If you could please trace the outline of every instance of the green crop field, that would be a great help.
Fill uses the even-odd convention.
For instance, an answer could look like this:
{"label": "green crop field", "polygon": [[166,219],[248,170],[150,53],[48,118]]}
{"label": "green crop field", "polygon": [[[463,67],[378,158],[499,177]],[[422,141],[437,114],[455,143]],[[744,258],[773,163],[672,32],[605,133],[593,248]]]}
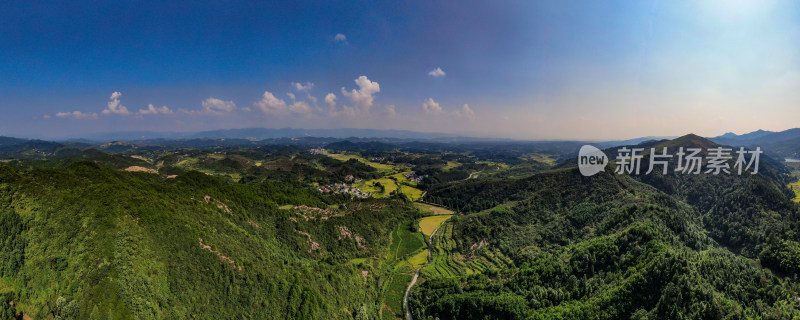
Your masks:
{"label": "green crop field", "polygon": [[[386,197],[388,196],[397,189],[397,185],[395,181],[389,178],[382,178],[355,183],[354,186],[360,189],[365,192],[369,192],[372,193],[373,197],[380,198]],[[374,184],[379,183],[384,187],[384,191],[380,193],[380,189]]]}
{"label": "green crop field", "polygon": [[326,155],[341,161],[347,161],[351,159],[355,159],[366,164],[375,168],[381,171],[387,172],[392,171],[395,169],[392,165],[387,164],[383,164],[370,161],[362,157],[357,155],[347,154],[330,153]]}
{"label": "green crop field", "polygon": [[415,255],[408,259],[408,261],[412,266],[415,270],[423,266],[427,261],[428,254],[428,250],[426,249],[419,252]]}
{"label": "green crop field", "polygon": [[403,312],[402,305],[403,296],[413,274],[418,266],[415,266],[413,261],[419,260],[418,256],[423,253],[427,256],[426,244],[422,234],[410,230],[411,222],[406,222],[397,226],[392,233],[392,241],[384,263],[381,268],[386,270],[388,277],[383,286],[381,292],[382,299],[384,303],[381,313],[383,319],[394,319],[401,316]]}

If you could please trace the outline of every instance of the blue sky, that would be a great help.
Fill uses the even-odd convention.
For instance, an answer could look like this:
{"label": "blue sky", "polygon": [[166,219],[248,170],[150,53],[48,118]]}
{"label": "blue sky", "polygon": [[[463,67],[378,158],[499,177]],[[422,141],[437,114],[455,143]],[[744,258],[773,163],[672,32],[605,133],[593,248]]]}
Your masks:
{"label": "blue sky", "polygon": [[250,127],[358,128],[399,129],[527,139],[579,138],[596,139],[685,134],[717,135],[729,131],[742,133],[758,129],[781,130],[798,126],[800,117],[800,9],[790,1],[720,0],[716,1],[447,1],[409,1],[397,3],[319,1],[265,2],[181,2],[159,3],[78,1],[66,3],[11,1],[0,3],[0,127],[0,134],[46,138],[75,137],[91,133],[129,130],[184,131]]}

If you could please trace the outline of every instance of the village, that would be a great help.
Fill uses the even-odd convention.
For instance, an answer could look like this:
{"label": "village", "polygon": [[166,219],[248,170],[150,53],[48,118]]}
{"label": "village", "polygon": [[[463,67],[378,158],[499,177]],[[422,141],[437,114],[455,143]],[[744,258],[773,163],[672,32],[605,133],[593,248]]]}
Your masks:
{"label": "village", "polygon": [[[320,186],[317,190],[323,193],[335,193],[333,194],[347,193],[359,198],[367,198],[371,196],[371,193],[362,191],[361,189],[345,183],[336,183]],[[356,178],[352,175],[345,176],[345,181],[355,183],[361,180]]]}
{"label": "village", "polygon": [[417,175],[416,172],[412,171],[404,174],[408,181],[413,182],[418,184],[422,182],[423,179],[428,177],[428,175]]}

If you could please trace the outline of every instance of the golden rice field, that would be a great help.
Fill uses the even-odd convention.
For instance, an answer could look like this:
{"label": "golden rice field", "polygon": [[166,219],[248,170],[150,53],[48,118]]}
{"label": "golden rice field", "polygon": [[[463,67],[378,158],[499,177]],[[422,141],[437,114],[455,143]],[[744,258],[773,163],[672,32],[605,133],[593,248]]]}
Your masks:
{"label": "golden rice field", "polygon": [[452,215],[435,215],[433,216],[425,217],[421,219],[419,224],[420,228],[420,232],[422,232],[426,237],[430,237],[433,232],[444,222],[452,217]]}

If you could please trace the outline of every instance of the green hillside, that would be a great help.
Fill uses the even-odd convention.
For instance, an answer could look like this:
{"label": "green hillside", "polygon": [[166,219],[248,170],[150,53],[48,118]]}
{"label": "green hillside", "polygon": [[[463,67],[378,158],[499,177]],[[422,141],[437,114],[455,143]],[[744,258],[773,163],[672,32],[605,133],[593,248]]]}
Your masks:
{"label": "green hillside", "polygon": [[[9,316],[19,311],[36,319],[170,319],[188,318],[331,319],[373,318],[384,303],[382,288],[389,250],[392,240],[389,236],[403,221],[412,221],[418,210],[396,199],[345,201],[327,197],[300,184],[271,180],[250,184],[233,184],[226,180],[192,171],[171,180],[155,174],[127,172],[103,168],[88,162],[76,162],[63,169],[20,170],[7,166],[0,167],[0,243],[0,293]],[[280,205],[289,205],[296,210],[280,210]]]}
{"label": "green hillside", "polygon": [[[593,177],[582,177],[576,168],[566,167],[521,178],[469,181],[444,185],[429,190],[426,200],[469,213],[453,218],[438,245],[440,267],[428,271],[427,278],[412,295],[411,303],[417,319],[709,319],[732,318],[792,318],[800,316],[797,301],[800,288],[796,283],[800,253],[798,208],[791,200],[793,194],[784,186],[784,166],[767,160],[762,162],[762,174],[745,176],[677,175],[655,175],[632,177],[614,174],[611,168]],[[690,145],[703,138],[688,136],[667,143],[673,145]]]}

